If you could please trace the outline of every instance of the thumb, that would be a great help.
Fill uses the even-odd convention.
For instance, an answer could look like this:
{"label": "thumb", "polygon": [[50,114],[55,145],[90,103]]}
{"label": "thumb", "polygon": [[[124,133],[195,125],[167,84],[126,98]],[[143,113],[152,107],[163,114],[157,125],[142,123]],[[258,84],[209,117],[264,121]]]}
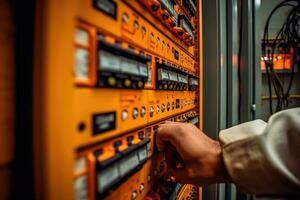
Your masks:
{"label": "thumb", "polygon": [[160,151],[164,150],[166,143],[170,143],[176,147],[178,144],[179,137],[177,133],[176,135],[178,127],[176,126],[172,123],[164,123],[166,124],[161,124],[158,129],[156,135],[156,144],[158,148],[159,152]]}

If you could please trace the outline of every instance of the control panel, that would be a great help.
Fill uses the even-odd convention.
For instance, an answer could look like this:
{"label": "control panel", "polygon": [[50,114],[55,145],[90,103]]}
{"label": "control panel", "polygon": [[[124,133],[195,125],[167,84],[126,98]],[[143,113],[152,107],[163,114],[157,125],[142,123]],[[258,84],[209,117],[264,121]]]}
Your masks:
{"label": "control panel", "polygon": [[[61,77],[63,73],[65,77],[51,81],[52,85],[61,91],[63,102],[57,101],[53,104],[49,103],[53,108],[45,111],[45,118],[56,109],[66,110],[50,120],[63,122],[69,119],[67,126],[58,126],[58,132],[65,132],[65,136],[60,135],[55,139],[61,141],[61,149],[71,152],[67,148],[72,148],[73,161],[61,161],[67,166],[72,165],[73,188],[71,192],[76,200],[123,199],[139,200],[164,199],[201,199],[200,189],[192,185],[182,185],[176,182],[174,178],[168,175],[166,161],[163,153],[158,152],[156,145],[156,134],[159,124],[167,120],[190,123],[200,128],[202,119],[201,106],[201,72],[202,68],[201,59],[201,26],[200,1],[194,0],[74,0],[72,6],[65,4],[58,4],[54,1],[50,0],[44,10],[50,22],[51,27],[63,27],[65,31],[60,33],[69,36],[61,36],[57,30],[43,32],[50,47],[55,44],[53,51],[45,51],[43,61],[47,65],[45,73],[52,72]],[[49,134],[49,138],[53,138],[53,146],[45,150],[51,153],[56,145],[52,129],[56,124],[41,127]],[[61,37],[60,44],[51,39],[55,32],[57,38]],[[51,98],[51,90],[41,92]],[[54,171],[53,179],[58,178]],[[65,83],[60,87],[58,82]],[[59,171],[59,166],[53,169]],[[65,54],[65,60],[61,60]]]}
{"label": "control panel", "polygon": [[[172,178],[166,175],[166,164],[163,155],[158,152],[155,143],[155,134],[161,121],[130,132],[125,133],[107,141],[86,149],[79,149],[75,163],[75,183],[76,199],[102,199],[140,199],[151,198],[156,199],[152,195],[158,195],[162,199],[167,199],[173,195],[179,185]],[[196,110],[192,110],[164,120],[194,123],[197,126],[199,121]]]}

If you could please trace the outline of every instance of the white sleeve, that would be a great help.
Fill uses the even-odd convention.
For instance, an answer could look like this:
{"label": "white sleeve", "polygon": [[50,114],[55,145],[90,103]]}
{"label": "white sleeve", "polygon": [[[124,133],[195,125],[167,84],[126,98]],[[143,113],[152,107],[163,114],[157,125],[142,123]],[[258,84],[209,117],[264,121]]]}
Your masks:
{"label": "white sleeve", "polygon": [[270,194],[274,195],[291,194],[300,194],[300,108],[296,108],[277,113],[272,116],[267,123],[261,120],[257,120],[249,122],[224,130],[220,132],[220,140],[223,146],[223,156],[226,168],[234,183],[243,191],[254,194],[261,195],[265,195]]}

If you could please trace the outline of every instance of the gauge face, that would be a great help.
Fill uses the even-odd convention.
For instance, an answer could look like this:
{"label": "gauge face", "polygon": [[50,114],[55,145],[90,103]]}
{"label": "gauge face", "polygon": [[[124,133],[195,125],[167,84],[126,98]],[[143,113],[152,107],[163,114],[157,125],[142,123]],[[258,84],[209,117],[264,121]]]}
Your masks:
{"label": "gauge face", "polygon": [[125,58],[122,58],[121,63],[121,72],[135,75],[139,75],[140,73],[139,74],[138,62]]}
{"label": "gauge face", "polygon": [[82,29],[78,28],[77,27],[75,34],[75,41],[76,43],[81,45],[88,46],[89,44],[89,36],[88,32]]}
{"label": "gauge face", "polygon": [[88,80],[89,78],[89,53],[87,49],[82,48],[78,48],[76,49],[75,58],[75,78],[78,80]]}

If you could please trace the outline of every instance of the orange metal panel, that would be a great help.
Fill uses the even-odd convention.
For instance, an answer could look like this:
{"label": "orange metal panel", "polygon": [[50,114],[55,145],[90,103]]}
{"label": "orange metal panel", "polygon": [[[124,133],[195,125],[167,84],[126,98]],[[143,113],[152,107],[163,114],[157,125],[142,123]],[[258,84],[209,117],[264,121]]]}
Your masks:
{"label": "orange metal panel", "polygon": [[[161,184],[159,178],[165,174],[162,154],[155,154],[155,126],[164,120],[170,120],[183,121],[190,116],[197,116],[200,108],[200,124],[202,124],[202,92],[201,85],[199,91],[170,91],[156,90],[156,70],[155,61],[165,61],[169,64],[177,65],[170,68],[198,76],[202,82],[202,58],[199,52],[202,40],[198,29],[199,44],[195,47],[190,47],[163,24],[161,20],[152,14],[137,1],[114,1],[117,6],[115,19],[94,8],[91,0],[61,1],[51,0],[49,1],[38,1],[37,10],[37,29],[34,89],[35,93],[34,106],[34,132],[37,199],[74,199],[77,189],[87,193],[87,199],[92,200],[96,199],[98,164],[115,158],[119,155],[124,157],[126,150],[143,144],[140,135],[141,130],[150,141],[148,160],[143,164],[130,176],[116,187],[111,189],[107,195],[106,199],[131,199],[134,191],[138,192],[135,199],[143,199],[151,193],[154,185]],[[152,78],[145,88],[133,89],[100,88],[98,81],[100,59],[98,49],[103,47],[97,43],[101,38],[108,44],[135,54],[142,52],[146,55],[151,56],[150,73]],[[115,123],[113,127],[102,133],[95,131],[94,114],[113,113],[110,117]],[[74,58],[77,48],[83,49],[83,63],[87,66],[87,79],[76,78],[76,62]],[[84,30],[81,40],[87,38],[87,44],[75,38],[78,28]],[[179,4],[178,12],[185,12]],[[141,116],[142,107],[146,111],[145,115]],[[174,52],[178,52],[178,58],[174,57]],[[125,118],[123,110],[128,112]],[[196,24],[196,20],[191,18],[192,22]],[[128,139],[133,139],[130,145]],[[115,146],[120,143],[118,150]]]}
{"label": "orange metal panel", "polygon": [[74,18],[77,7],[77,3],[73,1],[54,1],[37,1],[37,18],[36,33],[38,33],[36,39],[34,86],[34,127],[35,163],[36,175],[37,199],[65,199],[63,200],[73,199],[73,176],[74,154],[74,132],[75,127],[74,118],[74,80],[72,75],[74,62],[74,39],[75,22]]}

